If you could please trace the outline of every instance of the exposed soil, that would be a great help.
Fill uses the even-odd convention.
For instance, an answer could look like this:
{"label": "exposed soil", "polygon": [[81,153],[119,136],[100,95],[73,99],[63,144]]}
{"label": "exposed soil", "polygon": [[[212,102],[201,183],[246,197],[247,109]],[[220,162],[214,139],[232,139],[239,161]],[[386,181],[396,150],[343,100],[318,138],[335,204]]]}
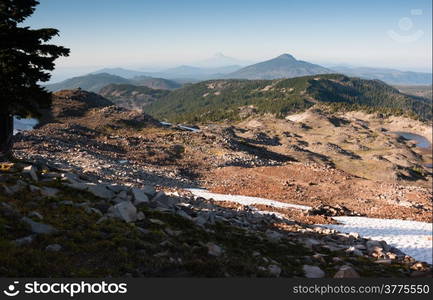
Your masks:
{"label": "exposed soil", "polygon": [[342,171],[317,165],[306,165],[299,163],[293,163],[283,166],[250,168],[228,167],[217,169],[208,174],[205,179],[208,189],[215,193],[232,194],[260,197],[289,203],[312,206],[324,204],[333,206],[339,204],[371,217],[385,218],[408,219],[428,222],[432,221],[431,191],[418,187],[409,187],[396,184],[386,183],[359,178]]}

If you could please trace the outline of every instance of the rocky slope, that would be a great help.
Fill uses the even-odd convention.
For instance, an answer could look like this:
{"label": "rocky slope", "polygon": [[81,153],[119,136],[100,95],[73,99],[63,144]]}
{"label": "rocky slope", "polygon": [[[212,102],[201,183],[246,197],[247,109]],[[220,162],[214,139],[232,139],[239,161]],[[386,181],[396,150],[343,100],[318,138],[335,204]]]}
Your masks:
{"label": "rocky slope", "polygon": [[[395,129],[399,123],[392,119],[374,119],[372,115],[349,114],[344,117],[311,110],[308,115],[294,115],[294,120],[252,119],[231,125],[215,124],[191,130],[185,127],[165,125],[142,113],[112,106],[98,107],[98,102],[82,109],[81,114],[56,114],[55,123],[47,123],[36,130],[16,134],[15,155],[18,159],[14,164],[2,164],[0,174],[0,266],[2,276],[53,276],[57,277],[110,276],[183,276],[344,277],[431,276],[431,266],[414,260],[383,242],[364,239],[355,233],[343,234],[317,225],[334,222],[332,215],[363,215],[383,218],[396,217],[423,221],[431,211],[431,189],[423,186],[429,175],[413,180],[391,178],[387,181],[361,178],[343,170],[340,160],[354,161],[365,160],[364,148],[355,149],[333,138],[346,131],[349,140],[369,128],[368,135],[378,135],[375,142],[364,139],[379,150],[385,143],[400,147],[405,151],[412,151],[408,143],[379,130],[379,126]],[[224,201],[206,200],[187,191],[191,187],[206,187],[214,191],[260,196],[284,202],[315,207],[306,213],[296,209],[278,209],[256,205],[242,205]],[[61,92],[79,103],[83,90]],[[313,141],[326,141],[333,145],[323,148],[313,147]],[[54,101],[54,110],[65,111],[65,101]],[[421,134],[424,126],[410,121],[410,125]],[[414,153],[410,159],[419,159]]]}
{"label": "rocky slope", "polygon": [[134,187],[90,182],[77,174],[54,169],[40,163],[30,165],[17,163],[2,166],[0,193],[1,266],[0,275],[10,277],[28,276],[47,277],[101,277],[114,276],[153,277],[157,276],[174,277],[196,276],[223,277],[241,276],[266,277],[288,277],[301,276],[316,278],[328,276],[341,277],[380,276],[424,276],[431,270],[428,265],[415,261],[382,242],[366,240],[355,234],[343,234],[327,229],[300,224],[270,215],[257,214],[247,208],[230,209],[206,200],[185,195],[168,196],[148,185]]}

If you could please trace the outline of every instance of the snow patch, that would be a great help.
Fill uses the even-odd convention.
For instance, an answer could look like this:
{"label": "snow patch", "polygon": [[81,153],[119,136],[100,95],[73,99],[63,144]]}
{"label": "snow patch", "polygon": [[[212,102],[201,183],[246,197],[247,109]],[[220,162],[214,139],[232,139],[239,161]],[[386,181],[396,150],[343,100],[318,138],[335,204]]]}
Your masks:
{"label": "snow patch", "polygon": [[236,203],[247,206],[255,204],[268,205],[277,208],[291,208],[304,210],[308,210],[312,207],[301,205],[291,204],[267,199],[263,198],[246,196],[236,195],[229,195],[213,193],[203,189],[195,189],[191,188],[186,190],[192,192],[195,196],[200,197],[207,199],[213,199],[217,201],[226,201]]}
{"label": "snow patch", "polygon": [[418,260],[432,264],[432,223],[392,219],[382,219],[362,217],[332,217],[343,225],[327,224],[322,226],[344,232],[348,233],[352,232],[356,232],[365,238],[370,238],[376,240],[384,240],[390,245],[397,248],[406,254]]}

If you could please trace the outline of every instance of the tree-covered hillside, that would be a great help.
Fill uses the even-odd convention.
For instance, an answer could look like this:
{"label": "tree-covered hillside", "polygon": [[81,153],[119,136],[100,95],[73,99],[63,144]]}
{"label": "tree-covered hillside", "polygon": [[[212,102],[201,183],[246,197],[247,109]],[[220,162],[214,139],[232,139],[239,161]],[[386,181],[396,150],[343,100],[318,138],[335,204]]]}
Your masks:
{"label": "tree-covered hillside", "polygon": [[380,81],[359,79],[336,74],[327,74],[278,80],[213,80],[187,85],[171,93],[146,107],[146,112],[162,120],[177,122],[200,122],[230,120],[238,120],[244,118],[253,113],[263,114],[268,113],[273,114],[277,117],[284,117],[290,113],[303,110],[319,102],[332,104],[334,109],[340,107],[346,109],[366,110],[370,112],[398,115],[406,114],[426,119],[432,119],[432,104],[428,99],[406,95]]}

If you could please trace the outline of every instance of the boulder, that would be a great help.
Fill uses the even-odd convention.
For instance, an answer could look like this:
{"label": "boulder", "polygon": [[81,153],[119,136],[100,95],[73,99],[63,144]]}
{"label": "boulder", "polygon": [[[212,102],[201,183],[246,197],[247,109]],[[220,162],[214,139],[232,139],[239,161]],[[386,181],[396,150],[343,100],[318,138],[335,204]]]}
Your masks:
{"label": "boulder", "polygon": [[145,185],[142,189],[143,192],[150,198],[154,197],[156,194],[157,193],[154,187],[150,185]]}
{"label": "boulder", "polygon": [[30,226],[32,232],[38,234],[51,234],[57,232],[57,231],[54,227],[50,225],[37,222],[34,221],[27,217],[23,217],[22,220],[22,221]]}
{"label": "boulder", "polygon": [[134,205],[138,206],[144,203],[148,203],[149,201],[149,199],[142,189],[136,188],[132,188],[131,191],[134,201]]}
{"label": "boulder", "polygon": [[110,190],[108,189],[106,185],[102,184],[98,184],[88,183],[86,184],[87,188],[86,190],[91,193],[97,197],[105,199],[111,199],[114,195],[114,193]]}
{"label": "boulder", "polygon": [[128,201],[124,201],[124,202],[116,204],[109,209],[108,213],[114,217],[118,218],[128,223],[136,221],[137,217],[137,210],[135,206],[130,202]]}

